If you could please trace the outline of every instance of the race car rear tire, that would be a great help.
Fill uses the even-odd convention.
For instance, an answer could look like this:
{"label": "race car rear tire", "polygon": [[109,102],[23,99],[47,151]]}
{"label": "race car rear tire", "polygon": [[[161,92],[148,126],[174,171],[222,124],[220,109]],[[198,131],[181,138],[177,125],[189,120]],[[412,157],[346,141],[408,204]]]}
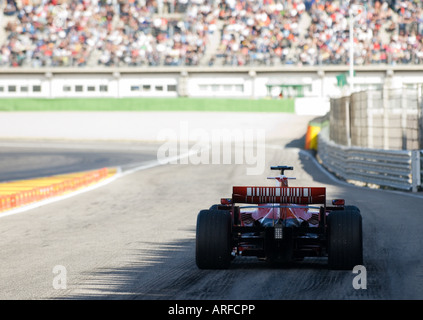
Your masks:
{"label": "race car rear tire", "polygon": [[362,223],[362,219],[359,208],[353,206],[347,206],[341,211],[334,211],[328,215],[328,263],[330,269],[339,270],[352,270],[357,265],[362,265],[363,261]]}
{"label": "race car rear tire", "polygon": [[201,210],[198,215],[197,219],[196,240],[196,264],[201,269],[225,269],[229,267],[231,260],[231,215],[229,211],[223,210]]}
{"label": "race car rear tire", "polygon": [[218,210],[219,204],[215,204],[213,205],[208,209],[211,210]]}

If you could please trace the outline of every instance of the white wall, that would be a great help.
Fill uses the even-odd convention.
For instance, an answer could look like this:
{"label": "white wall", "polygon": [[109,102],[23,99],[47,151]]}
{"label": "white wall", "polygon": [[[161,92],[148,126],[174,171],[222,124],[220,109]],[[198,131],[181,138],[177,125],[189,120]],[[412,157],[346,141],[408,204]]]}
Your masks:
{"label": "white wall", "polygon": [[[347,86],[343,91],[337,85],[336,75],[348,72],[347,66],[334,68],[330,67],[322,68],[314,67],[297,69],[293,67],[276,69],[272,68],[253,69],[245,68],[194,68],[180,69],[176,68],[118,69],[101,69],[97,70],[56,68],[46,69],[0,69],[0,98],[13,97],[166,97],[176,97],[180,95],[191,97],[255,98],[269,98],[267,86],[271,84],[276,85],[306,85],[304,92],[304,98],[323,98],[339,96],[349,91]],[[390,69],[379,67],[364,67],[356,71],[355,88],[360,89],[381,87],[388,79],[395,86],[418,84],[423,84],[423,67],[403,68],[398,67]]]}
{"label": "white wall", "polygon": [[164,75],[156,75],[152,74],[148,75],[138,74],[131,74],[127,75],[122,75],[118,78],[120,91],[118,96],[125,97],[175,97],[179,94],[177,92],[178,78],[174,76]]}
{"label": "white wall", "polygon": [[3,97],[48,97],[50,93],[48,79],[42,76],[36,75],[27,75],[23,76],[19,75],[10,75],[4,76],[0,74],[0,98]]}
{"label": "white wall", "polygon": [[51,92],[50,96],[53,98],[62,97],[116,97],[118,91],[118,80],[112,75],[99,75],[91,74],[87,75],[73,74],[59,74],[51,77],[49,80],[51,87]]}
{"label": "white wall", "polygon": [[199,74],[190,74],[187,83],[187,91],[189,96],[194,97],[209,97],[236,98],[251,97],[253,88],[252,79],[246,74],[235,74],[231,73],[225,74],[221,74],[201,73]]}

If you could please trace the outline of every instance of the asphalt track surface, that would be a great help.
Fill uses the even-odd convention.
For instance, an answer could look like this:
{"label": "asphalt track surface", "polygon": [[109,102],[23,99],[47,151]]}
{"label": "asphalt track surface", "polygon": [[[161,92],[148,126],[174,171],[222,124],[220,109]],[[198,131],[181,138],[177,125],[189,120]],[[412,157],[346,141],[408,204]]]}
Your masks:
{"label": "asphalt track surface", "polygon": [[[57,170],[66,170],[100,164],[123,165],[125,173],[111,182],[93,190],[31,210],[0,218],[0,299],[79,299],[222,300],[337,299],[345,300],[390,299],[423,299],[423,240],[421,229],[423,222],[423,196],[357,187],[336,180],[318,165],[312,155],[302,150],[305,126],[309,118],[295,117],[284,121],[284,134],[279,140],[273,136],[266,142],[265,155],[266,170],[263,175],[245,175],[249,164],[171,164],[142,167],[155,158],[157,145],[138,142],[112,143],[96,142],[70,143],[55,142],[60,146],[48,147],[49,142],[41,142],[39,152],[27,146],[10,145],[29,142],[3,141],[2,166],[10,164],[11,159],[37,158],[37,154],[44,158],[30,162],[26,170],[24,164],[15,171],[16,175],[31,175],[48,172],[48,159],[63,159]],[[274,185],[265,177],[274,174],[267,167],[280,164],[294,166],[294,171],[288,173],[298,179],[289,181],[291,186],[325,186],[329,198],[345,198],[347,203],[360,207],[363,219],[364,263],[367,273],[367,289],[356,289],[352,286],[355,275],[350,271],[328,271],[326,258],[311,258],[287,267],[275,267],[253,258],[236,258],[228,270],[199,270],[195,264],[195,225],[198,212],[218,202],[220,198],[230,196],[232,185]],[[54,288],[57,266],[66,270],[66,288]]]}
{"label": "asphalt track surface", "polygon": [[35,178],[40,177],[84,171],[93,170],[105,167],[121,167],[124,171],[150,161],[157,159],[157,144],[150,143],[124,142],[115,142],[63,141],[39,140],[12,140],[0,140],[0,182]]}

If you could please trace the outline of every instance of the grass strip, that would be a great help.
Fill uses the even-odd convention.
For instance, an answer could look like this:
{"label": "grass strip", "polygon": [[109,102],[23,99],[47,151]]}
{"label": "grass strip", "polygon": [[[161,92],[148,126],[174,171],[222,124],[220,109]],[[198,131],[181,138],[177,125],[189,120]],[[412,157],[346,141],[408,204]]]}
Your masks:
{"label": "grass strip", "polygon": [[0,98],[0,111],[199,111],[254,112],[284,112],[293,113],[295,110],[294,99],[234,99],[212,98],[56,98],[52,99],[46,98]]}

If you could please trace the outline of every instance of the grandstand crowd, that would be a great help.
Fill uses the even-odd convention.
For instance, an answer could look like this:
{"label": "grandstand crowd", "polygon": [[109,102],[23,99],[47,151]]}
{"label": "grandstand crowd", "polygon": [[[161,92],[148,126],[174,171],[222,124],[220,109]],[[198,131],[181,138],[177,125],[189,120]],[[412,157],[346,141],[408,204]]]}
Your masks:
{"label": "grandstand crowd", "polygon": [[423,2],[418,0],[375,0],[369,1],[351,0],[163,0],[2,0],[2,7],[0,47],[0,67],[17,67],[70,66],[74,67],[95,66],[191,66],[206,65],[239,66],[316,65],[349,64],[349,25],[350,13],[354,18],[354,63],[358,65],[381,64],[423,64]]}

